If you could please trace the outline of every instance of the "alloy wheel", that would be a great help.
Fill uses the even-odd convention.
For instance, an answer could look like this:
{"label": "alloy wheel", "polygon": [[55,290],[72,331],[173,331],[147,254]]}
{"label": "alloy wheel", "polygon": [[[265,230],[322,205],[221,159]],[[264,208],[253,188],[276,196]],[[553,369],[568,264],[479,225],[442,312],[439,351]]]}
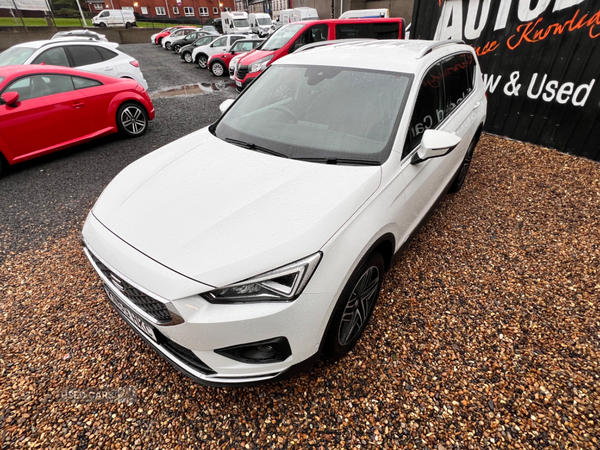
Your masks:
{"label": "alloy wheel", "polygon": [[121,113],[121,122],[124,129],[128,132],[133,135],[141,134],[145,130],[147,123],[146,118],[142,110],[138,107],[134,105],[130,105],[125,108]]}
{"label": "alloy wheel", "polygon": [[380,275],[378,267],[374,266],[370,266],[358,280],[347,302],[343,312],[338,332],[338,343],[343,346],[349,344],[361,334],[377,297],[379,286],[379,281]]}

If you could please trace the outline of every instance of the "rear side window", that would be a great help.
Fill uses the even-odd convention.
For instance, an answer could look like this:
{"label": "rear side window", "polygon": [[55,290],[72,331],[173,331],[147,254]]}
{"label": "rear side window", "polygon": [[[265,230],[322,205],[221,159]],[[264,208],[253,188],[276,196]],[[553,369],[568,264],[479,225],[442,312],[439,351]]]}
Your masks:
{"label": "rear side window", "polygon": [[74,46],[69,46],[68,49],[70,53],[73,60],[74,67],[84,66],[99,63],[101,63],[103,60],[102,56],[95,46],[80,46],[76,45]]}
{"label": "rear side window", "polygon": [[56,47],[47,50],[43,52],[38,56],[34,59],[33,64],[42,64],[59,66],[68,67],[70,66],[67,56],[65,52],[64,47]]}
{"label": "rear side window", "polygon": [[445,115],[448,116],[457,108],[473,89],[473,82],[474,60],[473,55],[469,53],[454,55],[442,61],[443,70],[446,94]]}
{"label": "rear side window", "polygon": [[81,89],[99,86],[103,85],[102,84],[102,83],[96,80],[73,76],[72,79],[73,84],[75,89]]}
{"label": "rear side window", "polygon": [[100,54],[105,61],[109,60],[117,56],[118,56],[118,54],[114,52],[103,47],[94,47]]}
{"label": "rear side window", "polygon": [[412,117],[409,131],[403,152],[403,158],[415,148],[421,141],[424,132],[428,129],[434,129],[443,121],[445,116],[444,85],[441,64],[437,64],[428,71],[421,84]]}
{"label": "rear side window", "polygon": [[398,39],[400,35],[400,22],[372,23],[353,23],[350,20],[349,23],[340,24],[336,24],[335,28],[336,32],[336,39],[364,38],[385,39]]}
{"label": "rear side window", "polygon": [[227,37],[223,37],[218,39],[211,45],[211,47],[215,47],[226,46],[227,44]]}

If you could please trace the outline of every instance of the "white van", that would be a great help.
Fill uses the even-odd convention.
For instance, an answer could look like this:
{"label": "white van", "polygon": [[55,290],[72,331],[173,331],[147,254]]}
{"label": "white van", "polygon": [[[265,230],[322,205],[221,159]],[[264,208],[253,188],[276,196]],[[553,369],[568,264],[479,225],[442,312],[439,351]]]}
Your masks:
{"label": "white van", "polygon": [[389,10],[384,8],[379,9],[374,9],[354,10],[350,10],[343,13],[339,18],[340,19],[365,18],[389,18]]}
{"label": "white van", "polygon": [[272,30],[272,21],[268,13],[250,13],[249,18],[250,27],[252,32],[257,34],[261,37],[268,35]]}
{"label": "white van", "polygon": [[248,19],[248,15],[246,12],[236,11],[223,11],[221,15],[223,34],[251,34],[250,24]]}
{"label": "white van", "polygon": [[99,27],[121,27],[130,28],[133,26],[137,26],[136,19],[133,11],[129,10],[105,9],[96,16],[92,18],[92,25]]}
{"label": "white van", "polygon": [[293,9],[293,18],[292,22],[311,20],[320,20],[316,9],[308,7],[298,7]]}

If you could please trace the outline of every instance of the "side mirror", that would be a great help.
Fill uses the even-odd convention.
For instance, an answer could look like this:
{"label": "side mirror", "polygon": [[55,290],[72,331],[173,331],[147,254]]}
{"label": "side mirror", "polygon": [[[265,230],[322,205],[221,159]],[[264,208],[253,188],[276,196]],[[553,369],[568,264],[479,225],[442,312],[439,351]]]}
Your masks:
{"label": "side mirror", "polygon": [[416,164],[432,158],[444,156],[452,151],[461,141],[460,137],[447,132],[435,130],[426,130],[424,133],[421,141],[420,148],[411,160],[411,164]]}
{"label": "side mirror", "polygon": [[19,99],[19,94],[16,92],[7,92],[3,94],[0,98],[4,104],[5,103],[8,106],[13,107],[17,106]]}
{"label": "side mirror", "polygon": [[234,102],[234,99],[228,99],[226,100],[220,104],[219,108],[222,114],[225,113]]}

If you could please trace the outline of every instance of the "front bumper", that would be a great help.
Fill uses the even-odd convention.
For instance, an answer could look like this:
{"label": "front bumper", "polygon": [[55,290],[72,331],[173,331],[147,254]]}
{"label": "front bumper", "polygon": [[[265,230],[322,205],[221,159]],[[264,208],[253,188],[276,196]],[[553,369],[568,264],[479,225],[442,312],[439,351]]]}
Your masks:
{"label": "front bumper", "polygon": [[[304,293],[294,302],[237,304],[210,304],[200,294],[213,288],[172,271],[140,253],[118,238],[107,229],[90,213],[84,226],[83,235],[86,254],[102,281],[113,306],[130,327],[139,335],[161,356],[184,374],[203,384],[217,386],[253,385],[286,378],[313,365],[318,358],[320,342],[323,334],[324,319],[335,296],[331,294]],[[245,363],[214,352],[218,349],[280,337],[286,338],[290,345],[291,355],[281,362],[257,363]],[[154,306],[147,310],[143,302],[134,303],[123,291],[123,284],[154,300]],[[161,314],[154,315],[155,306],[164,308]]]}

